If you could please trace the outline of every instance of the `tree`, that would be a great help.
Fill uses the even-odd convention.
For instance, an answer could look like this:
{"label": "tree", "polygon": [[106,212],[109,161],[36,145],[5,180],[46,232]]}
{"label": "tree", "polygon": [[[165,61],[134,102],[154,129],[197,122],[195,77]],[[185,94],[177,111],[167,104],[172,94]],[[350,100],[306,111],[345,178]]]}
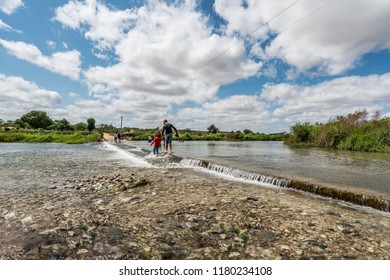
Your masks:
{"label": "tree", "polygon": [[74,125],[73,124],[73,129],[76,131],[84,131],[88,129],[88,125],[85,123],[79,122],[81,123],[78,123]]}
{"label": "tree", "polygon": [[34,129],[36,129],[40,128],[45,129],[49,128],[53,123],[52,119],[48,116],[46,112],[42,111],[34,110],[26,114],[21,117],[21,120],[29,125]]}
{"label": "tree", "polygon": [[52,126],[50,127],[54,130],[61,131],[66,131],[73,130],[72,126],[70,124],[66,119],[61,119],[63,120],[55,120]]}
{"label": "tree", "polygon": [[206,129],[210,132],[209,133],[215,134],[219,132],[219,129],[213,124],[211,125]]}
{"label": "tree", "polygon": [[244,134],[253,134],[253,132],[249,129],[244,129],[243,133],[244,131]]}
{"label": "tree", "polygon": [[20,128],[27,128],[28,126],[28,124],[27,124],[20,119],[16,119],[14,122],[15,127],[19,129]]}
{"label": "tree", "polygon": [[93,131],[95,128],[95,120],[93,118],[89,118],[88,120],[87,118],[87,126],[89,131]]}

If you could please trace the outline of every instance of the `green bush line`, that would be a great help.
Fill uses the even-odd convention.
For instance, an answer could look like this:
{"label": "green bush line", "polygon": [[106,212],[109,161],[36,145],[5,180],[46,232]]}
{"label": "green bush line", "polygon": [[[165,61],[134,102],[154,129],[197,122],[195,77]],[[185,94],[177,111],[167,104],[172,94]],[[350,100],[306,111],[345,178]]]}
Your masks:
{"label": "green bush line", "polygon": [[[246,134],[239,131],[233,132],[225,132],[211,133],[204,131],[179,130],[179,137],[174,137],[174,140],[193,141],[283,141],[284,133],[267,134],[259,133],[248,133]],[[151,129],[125,128],[124,131],[134,131],[134,136],[133,140],[147,140],[149,135],[153,137],[156,132],[160,130],[159,128]]]}
{"label": "green bush line", "polygon": [[80,144],[92,142],[101,141],[102,137],[101,133],[97,133],[63,132],[58,132],[36,131],[5,131],[0,133],[0,142],[18,142],[35,143],[52,142],[72,144]]}
{"label": "green bush line", "polygon": [[296,146],[330,148],[345,150],[371,152],[390,152],[390,118],[387,117],[380,119],[376,117],[370,120],[366,120],[367,113],[364,109],[363,111],[358,111],[345,117],[341,116],[330,120],[325,124],[298,123],[291,127],[291,132],[285,139],[285,143]]}

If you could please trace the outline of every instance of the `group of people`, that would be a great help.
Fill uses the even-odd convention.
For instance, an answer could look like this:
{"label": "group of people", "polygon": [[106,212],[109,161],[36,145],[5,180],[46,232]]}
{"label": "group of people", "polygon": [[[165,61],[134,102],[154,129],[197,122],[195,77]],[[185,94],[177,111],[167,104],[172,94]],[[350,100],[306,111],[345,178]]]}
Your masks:
{"label": "group of people", "polygon": [[154,145],[153,146],[153,154],[158,155],[160,147],[161,147],[161,142],[164,141],[165,143],[165,151],[171,154],[172,153],[172,149],[173,129],[176,133],[175,134],[176,137],[180,137],[179,136],[177,129],[170,123],[165,119],[163,122],[163,127],[162,132],[158,131],[150,142],[150,146]]}
{"label": "group of people", "polygon": [[122,134],[118,131],[118,133],[117,131],[114,135],[114,140],[115,142],[119,142],[120,143],[123,138]]}

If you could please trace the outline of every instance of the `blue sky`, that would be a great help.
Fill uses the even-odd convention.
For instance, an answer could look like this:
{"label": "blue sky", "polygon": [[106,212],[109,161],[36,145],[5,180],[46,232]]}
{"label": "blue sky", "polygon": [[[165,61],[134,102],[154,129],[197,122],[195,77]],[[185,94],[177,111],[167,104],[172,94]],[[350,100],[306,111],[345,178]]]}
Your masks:
{"label": "blue sky", "polygon": [[152,0],[146,1],[70,0],[32,0],[0,0],[0,119],[13,120],[32,110],[44,110],[54,119],[66,118],[72,123],[83,122],[94,117],[97,123],[120,125],[120,115],[124,116],[123,126],[152,128],[162,126],[163,119],[168,119],[177,127],[204,130],[212,123],[222,130],[250,130],[267,133],[289,131],[289,127],[297,122],[326,122],[329,118],[365,109],[371,114],[380,111],[383,118],[390,115],[390,2],[386,0],[254,0],[172,1]]}

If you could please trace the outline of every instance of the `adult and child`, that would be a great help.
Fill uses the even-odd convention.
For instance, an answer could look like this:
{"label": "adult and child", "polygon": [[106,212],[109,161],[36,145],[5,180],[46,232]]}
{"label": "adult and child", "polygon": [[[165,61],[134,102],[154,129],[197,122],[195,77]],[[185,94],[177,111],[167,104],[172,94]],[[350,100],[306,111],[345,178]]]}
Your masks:
{"label": "adult and child", "polygon": [[[148,141],[151,147],[153,144],[153,154],[158,155],[160,147],[161,147],[161,142],[164,141],[164,145],[166,153],[172,154],[172,147],[173,131],[175,131],[175,137],[179,137],[178,131],[177,130],[174,125],[170,124],[166,118],[163,122],[163,127],[162,132],[158,131],[155,135],[154,138],[148,137]],[[118,131],[114,134],[114,139],[116,143],[118,141],[121,142],[123,135]]]}
{"label": "adult and child", "polygon": [[153,144],[153,154],[158,155],[159,148],[161,147],[161,141],[165,141],[165,150],[170,154],[172,154],[172,147],[173,129],[176,133],[175,134],[176,137],[180,137],[179,136],[177,129],[170,123],[165,119],[163,122],[163,129],[161,134],[158,130],[155,136],[151,143],[151,147]]}

